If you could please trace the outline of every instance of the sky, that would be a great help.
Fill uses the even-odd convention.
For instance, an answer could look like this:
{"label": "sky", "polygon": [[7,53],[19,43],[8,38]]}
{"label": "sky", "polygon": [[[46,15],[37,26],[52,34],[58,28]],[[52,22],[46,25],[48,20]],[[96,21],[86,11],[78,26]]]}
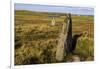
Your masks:
{"label": "sky", "polygon": [[79,7],[65,6],[55,6],[45,5],[31,4],[23,4],[15,3],[14,5],[14,9],[17,10],[28,10],[38,12],[51,12],[64,13],[68,13],[82,15],[94,15],[94,8],[84,7]]}

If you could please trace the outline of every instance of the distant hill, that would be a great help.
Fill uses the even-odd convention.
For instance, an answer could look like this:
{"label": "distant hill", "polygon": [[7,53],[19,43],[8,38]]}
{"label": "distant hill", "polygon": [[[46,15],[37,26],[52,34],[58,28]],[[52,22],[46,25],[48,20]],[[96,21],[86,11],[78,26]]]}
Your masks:
{"label": "distant hill", "polygon": [[38,12],[27,10],[15,10],[15,14],[20,15],[48,15],[46,16],[51,15],[56,16],[60,16],[67,15],[63,13],[59,13],[47,12]]}

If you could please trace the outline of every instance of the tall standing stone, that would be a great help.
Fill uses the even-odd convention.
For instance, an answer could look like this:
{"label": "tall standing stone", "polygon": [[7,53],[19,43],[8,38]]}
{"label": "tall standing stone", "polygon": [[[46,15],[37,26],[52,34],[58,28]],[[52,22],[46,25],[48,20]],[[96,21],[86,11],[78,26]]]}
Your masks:
{"label": "tall standing stone", "polygon": [[[61,32],[59,36],[59,39],[56,53],[56,60],[59,61],[63,61],[65,56],[66,56],[68,52],[70,47],[71,47],[72,41],[72,25],[71,14],[70,15],[69,13],[65,19],[65,23],[63,23],[62,31]],[[63,30],[66,30],[66,33],[64,34],[65,31]]]}

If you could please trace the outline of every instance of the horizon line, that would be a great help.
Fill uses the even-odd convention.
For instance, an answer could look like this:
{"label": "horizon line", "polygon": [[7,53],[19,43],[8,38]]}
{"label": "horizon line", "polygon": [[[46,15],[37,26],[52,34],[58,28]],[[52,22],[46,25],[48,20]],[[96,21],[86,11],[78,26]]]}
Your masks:
{"label": "horizon line", "polygon": [[46,5],[32,4],[25,4],[15,3],[14,6],[14,10],[27,10],[37,12],[47,12],[60,13],[66,13],[64,14],[69,13],[79,15],[94,15],[94,8],[84,7],[80,7],[66,6],[60,6]]}

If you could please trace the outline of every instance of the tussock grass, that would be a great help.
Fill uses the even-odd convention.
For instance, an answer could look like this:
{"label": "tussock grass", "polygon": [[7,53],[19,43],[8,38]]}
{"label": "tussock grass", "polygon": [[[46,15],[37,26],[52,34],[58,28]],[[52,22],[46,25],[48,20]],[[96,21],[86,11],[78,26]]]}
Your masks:
{"label": "tussock grass", "polygon": [[[62,27],[62,23],[64,23],[65,15],[66,14],[50,13],[43,13],[27,11],[15,11],[15,53],[14,57],[15,65],[21,65],[36,64],[53,63],[57,63],[56,59],[55,58],[56,50],[58,43],[58,37],[61,31]],[[94,59],[94,52],[93,41],[94,43],[93,37],[94,33],[93,32],[93,16],[79,16],[73,15],[72,17],[73,23],[72,28],[73,34],[78,33],[84,32],[85,31],[89,32],[88,35],[89,36],[83,36],[79,39],[75,50],[74,53],[69,53],[65,58],[63,62],[73,62],[73,56],[76,55],[80,57],[80,61],[90,61]],[[62,17],[60,17],[55,19],[56,21],[55,27],[51,25],[51,20],[48,16],[50,15],[58,15]],[[78,23],[78,19],[76,18],[80,18],[83,20],[81,21],[80,19],[80,23]],[[87,21],[87,19],[88,20],[88,24]],[[91,18],[89,19],[87,18]]]}

